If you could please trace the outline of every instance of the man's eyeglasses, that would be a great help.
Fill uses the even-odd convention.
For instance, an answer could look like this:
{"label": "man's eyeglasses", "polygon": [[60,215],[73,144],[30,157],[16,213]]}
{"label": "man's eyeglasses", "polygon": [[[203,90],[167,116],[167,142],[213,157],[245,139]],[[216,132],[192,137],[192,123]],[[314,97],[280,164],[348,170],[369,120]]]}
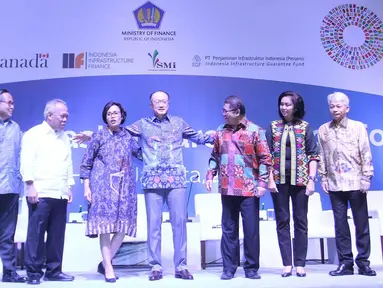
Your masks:
{"label": "man's eyeglasses", "polygon": [[107,113],[106,117],[107,115],[107,117],[118,116],[122,113],[115,111],[111,113]]}
{"label": "man's eyeglasses", "polygon": [[12,101],[0,101],[0,102],[5,103],[9,106],[14,106],[14,102]]}
{"label": "man's eyeglasses", "polygon": [[161,103],[165,105],[169,103],[169,101],[167,100],[152,100],[152,103],[157,105]]}
{"label": "man's eyeglasses", "polygon": [[230,112],[232,112],[238,110],[238,107],[237,109],[225,110],[227,109],[222,109],[222,113],[225,115]]}

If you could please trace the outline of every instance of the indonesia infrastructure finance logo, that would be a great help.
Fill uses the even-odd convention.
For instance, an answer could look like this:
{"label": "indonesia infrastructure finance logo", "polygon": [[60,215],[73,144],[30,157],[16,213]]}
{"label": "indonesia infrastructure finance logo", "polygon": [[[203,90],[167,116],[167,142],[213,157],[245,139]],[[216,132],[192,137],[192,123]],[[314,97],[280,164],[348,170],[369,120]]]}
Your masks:
{"label": "indonesia infrastructure finance logo", "polygon": [[85,64],[84,60],[84,56],[85,54],[83,52],[76,55],[75,53],[64,53],[63,55],[63,59],[62,68],[66,69],[79,68],[83,68],[81,67]]}
{"label": "indonesia infrastructure finance logo", "polygon": [[118,69],[126,65],[134,63],[134,58],[122,56],[119,55],[119,53],[107,51],[103,52],[95,51],[97,52],[91,52],[69,53],[63,53],[62,62],[62,69],[86,69],[107,70],[115,68]]}
{"label": "indonesia infrastructure finance logo", "polygon": [[148,54],[149,58],[150,57],[152,64],[152,68],[149,69],[149,71],[176,71],[176,62],[174,61],[161,61],[159,57],[159,53],[158,50],[154,50],[153,54],[149,53]]}
{"label": "indonesia infrastructure finance logo", "polygon": [[383,57],[383,24],[380,18],[366,7],[361,5],[353,4],[345,4],[334,7],[323,20],[320,30],[321,42],[326,52],[330,57],[334,61],[344,67],[351,69],[360,70],[369,68],[377,64]]}

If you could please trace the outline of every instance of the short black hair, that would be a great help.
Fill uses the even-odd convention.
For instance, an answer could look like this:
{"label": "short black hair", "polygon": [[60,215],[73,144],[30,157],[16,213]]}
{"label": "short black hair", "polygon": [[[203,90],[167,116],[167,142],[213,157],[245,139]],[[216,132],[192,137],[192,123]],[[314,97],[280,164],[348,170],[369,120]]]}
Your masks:
{"label": "short black hair", "polygon": [[107,115],[108,111],[111,107],[115,105],[115,106],[119,107],[121,113],[122,121],[121,119],[121,124],[124,124],[126,117],[126,111],[122,105],[118,102],[110,101],[104,106],[102,114],[102,118],[105,124],[108,124],[107,119]]}
{"label": "short black hair", "polygon": [[281,102],[282,98],[286,97],[290,97],[294,107],[293,114],[293,122],[295,122],[304,118],[305,114],[305,110],[303,98],[296,92],[292,91],[286,91],[281,94],[280,95],[278,99],[278,112],[281,119],[284,119],[283,115],[281,114],[280,107]]}
{"label": "short black hair", "polygon": [[0,100],[4,98],[1,96],[1,95],[5,93],[11,93],[6,89],[0,89]]}
{"label": "short black hair", "polygon": [[167,95],[168,99],[169,100],[170,100],[170,96],[169,93],[162,90],[157,90],[159,91],[156,91],[150,94],[150,98],[149,96],[150,102],[152,100],[152,96],[156,93],[161,92]]}
{"label": "short black hair", "polygon": [[246,112],[245,107],[242,100],[237,96],[235,96],[231,95],[233,96],[229,96],[224,100],[224,104],[229,104],[231,109],[234,110],[240,109],[240,114],[241,116],[245,115]]}

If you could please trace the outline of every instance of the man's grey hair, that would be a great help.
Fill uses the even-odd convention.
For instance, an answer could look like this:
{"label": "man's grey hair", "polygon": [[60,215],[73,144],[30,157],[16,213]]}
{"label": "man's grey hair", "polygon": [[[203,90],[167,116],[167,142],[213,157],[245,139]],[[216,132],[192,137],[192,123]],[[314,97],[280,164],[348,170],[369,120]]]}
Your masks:
{"label": "man's grey hair", "polygon": [[349,99],[347,95],[341,92],[335,92],[329,95],[328,96],[328,103],[330,106],[331,101],[337,101],[342,102],[345,106],[349,107]]}
{"label": "man's grey hair", "polygon": [[49,113],[53,113],[55,109],[57,104],[60,103],[66,106],[67,106],[66,102],[60,99],[54,99],[47,102],[44,111],[44,118],[46,119]]}

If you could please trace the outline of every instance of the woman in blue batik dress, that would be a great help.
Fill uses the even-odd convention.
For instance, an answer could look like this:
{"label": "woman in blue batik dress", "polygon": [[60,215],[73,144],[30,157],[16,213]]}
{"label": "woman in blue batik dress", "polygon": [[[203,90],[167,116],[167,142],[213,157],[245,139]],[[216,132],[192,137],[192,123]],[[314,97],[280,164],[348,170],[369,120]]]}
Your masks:
{"label": "woman in blue batik dress", "polygon": [[[120,103],[110,102],[105,105],[102,115],[103,121],[108,125],[94,134],[83,157],[80,169],[80,178],[84,180],[84,196],[88,203],[88,219],[86,227],[86,236],[91,237],[100,237],[100,247],[103,260],[98,266],[98,272],[104,275],[107,282],[115,282],[117,278],[112,267],[112,260],[126,235],[135,237],[136,233],[137,209],[137,199],[132,159],[132,155],[137,157],[139,152],[138,145],[125,128],[121,127],[126,117],[126,112]],[[109,234],[113,234],[112,239]]]}

